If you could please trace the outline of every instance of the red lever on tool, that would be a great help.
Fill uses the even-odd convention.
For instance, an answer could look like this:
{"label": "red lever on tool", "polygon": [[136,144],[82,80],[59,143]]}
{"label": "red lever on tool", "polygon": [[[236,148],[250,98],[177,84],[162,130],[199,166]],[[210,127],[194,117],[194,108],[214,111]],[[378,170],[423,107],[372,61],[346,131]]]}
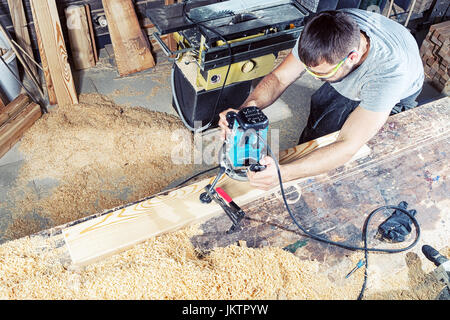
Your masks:
{"label": "red lever on tool", "polygon": [[232,198],[221,188],[219,187],[216,188],[217,194],[218,192],[220,196],[225,199],[228,203],[233,202]]}

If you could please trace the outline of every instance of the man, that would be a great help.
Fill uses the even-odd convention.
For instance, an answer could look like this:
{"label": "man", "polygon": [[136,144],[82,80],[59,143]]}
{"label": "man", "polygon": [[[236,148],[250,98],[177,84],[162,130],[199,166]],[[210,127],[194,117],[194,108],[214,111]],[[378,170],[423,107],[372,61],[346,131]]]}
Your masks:
{"label": "man", "polygon": [[[256,106],[262,109],[272,104],[285,90],[291,84],[306,72],[325,82],[311,97],[311,110],[307,125],[300,138],[299,144],[339,130],[337,141],[313,152],[298,160],[280,166],[282,181],[287,181],[320,174],[345,164],[367,142],[376,134],[386,121],[389,115],[417,106],[415,100],[421,91],[424,79],[422,63],[416,41],[406,28],[396,22],[376,13],[357,9],[343,9],[338,11],[330,11],[322,12],[311,19],[306,25],[292,51],[276,69],[262,79],[239,109],[249,106]],[[265,170],[257,173],[249,171],[248,175],[251,185],[257,188],[268,190],[278,184],[278,177],[274,160],[267,155],[261,162],[267,166]],[[228,131],[225,115],[233,108],[220,113],[219,125],[222,129],[223,139]]]}

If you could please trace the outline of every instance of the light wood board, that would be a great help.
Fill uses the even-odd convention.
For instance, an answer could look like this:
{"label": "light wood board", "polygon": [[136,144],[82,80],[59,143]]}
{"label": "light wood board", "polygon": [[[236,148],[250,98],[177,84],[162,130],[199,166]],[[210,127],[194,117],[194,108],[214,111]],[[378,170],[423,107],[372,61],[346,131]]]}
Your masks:
{"label": "light wood board", "polygon": [[105,13],[108,23],[108,27],[114,51],[116,62],[120,76],[124,76],[151,68],[156,64],[150,50],[150,43],[143,33],[138,20],[133,4],[131,0],[102,0]]}
{"label": "light wood board", "polygon": [[32,0],[31,4],[33,8],[34,21],[38,23],[41,39],[55,91],[58,105],[77,104],[78,99],[72,74],[71,68],[68,62],[68,57],[61,25],[55,0]]}
{"label": "light wood board", "polygon": [[43,71],[46,86],[47,90],[47,94],[50,106],[57,104],[57,99],[56,95],[55,90],[51,76],[48,63],[47,58],[40,33],[39,24],[35,17],[37,16],[32,5],[31,8],[33,17],[36,36],[39,52],[41,60],[41,64]]}
{"label": "light wood board", "polygon": [[[100,216],[66,228],[62,231],[74,265],[84,265],[129,248],[154,236],[192,224],[201,222],[215,215],[224,214],[222,208],[214,202],[210,204],[204,204],[199,201],[199,197],[205,186],[213,181],[214,177],[177,189],[160,194],[132,205],[117,209]],[[277,187],[270,191],[265,191],[253,188],[248,182],[235,181],[224,175],[217,185],[226,191],[240,206],[271,193],[277,192]],[[338,133],[334,133],[298,146],[281,153],[280,163],[286,163],[305,155],[314,150],[336,141]],[[370,153],[370,149],[365,145],[353,159],[366,156]],[[295,186],[301,180],[286,182],[283,187]]]}

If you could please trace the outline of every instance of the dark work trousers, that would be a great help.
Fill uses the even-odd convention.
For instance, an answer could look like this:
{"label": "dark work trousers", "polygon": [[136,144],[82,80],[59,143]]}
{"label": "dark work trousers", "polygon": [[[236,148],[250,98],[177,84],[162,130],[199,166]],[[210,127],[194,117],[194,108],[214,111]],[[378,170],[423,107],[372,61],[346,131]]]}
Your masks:
{"label": "dark work trousers", "polygon": [[[340,130],[350,114],[361,102],[346,98],[337,92],[329,83],[325,83],[311,96],[311,109],[307,124],[300,137],[299,144],[309,141],[334,132]],[[410,109],[415,108],[417,105],[416,99],[420,93],[422,88],[412,95],[403,99],[395,105],[391,112],[391,115]]]}

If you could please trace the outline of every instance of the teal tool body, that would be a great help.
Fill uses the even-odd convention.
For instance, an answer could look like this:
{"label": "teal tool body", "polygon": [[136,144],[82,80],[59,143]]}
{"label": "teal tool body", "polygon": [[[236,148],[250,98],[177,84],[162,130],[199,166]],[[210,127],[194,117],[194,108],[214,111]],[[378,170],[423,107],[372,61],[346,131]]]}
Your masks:
{"label": "teal tool body", "polygon": [[248,167],[252,165],[257,165],[263,156],[267,153],[266,146],[268,127],[269,122],[266,116],[256,107],[246,107],[237,113],[231,112],[227,114],[227,121],[232,132],[228,139],[227,157],[234,168],[244,167]]}
{"label": "teal tool body", "polygon": [[[200,195],[201,202],[205,203],[209,203],[213,200],[222,207],[233,223],[233,227],[228,232],[232,232],[240,229],[239,224],[243,218],[245,213],[227,197],[224,191],[218,188],[221,192],[216,191],[216,185],[222,176],[226,174],[233,179],[244,181],[248,180],[247,174],[248,170],[256,172],[264,170],[266,166],[260,164],[260,160],[267,154],[267,140],[269,121],[259,108],[253,106],[241,109],[239,112],[229,112],[226,116],[227,121],[231,130],[231,134],[227,135],[227,139],[225,140],[219,153],[219,171],[213,183],[205,187],[205,192]],[[227,202],[232,205],[227,205]]]}

